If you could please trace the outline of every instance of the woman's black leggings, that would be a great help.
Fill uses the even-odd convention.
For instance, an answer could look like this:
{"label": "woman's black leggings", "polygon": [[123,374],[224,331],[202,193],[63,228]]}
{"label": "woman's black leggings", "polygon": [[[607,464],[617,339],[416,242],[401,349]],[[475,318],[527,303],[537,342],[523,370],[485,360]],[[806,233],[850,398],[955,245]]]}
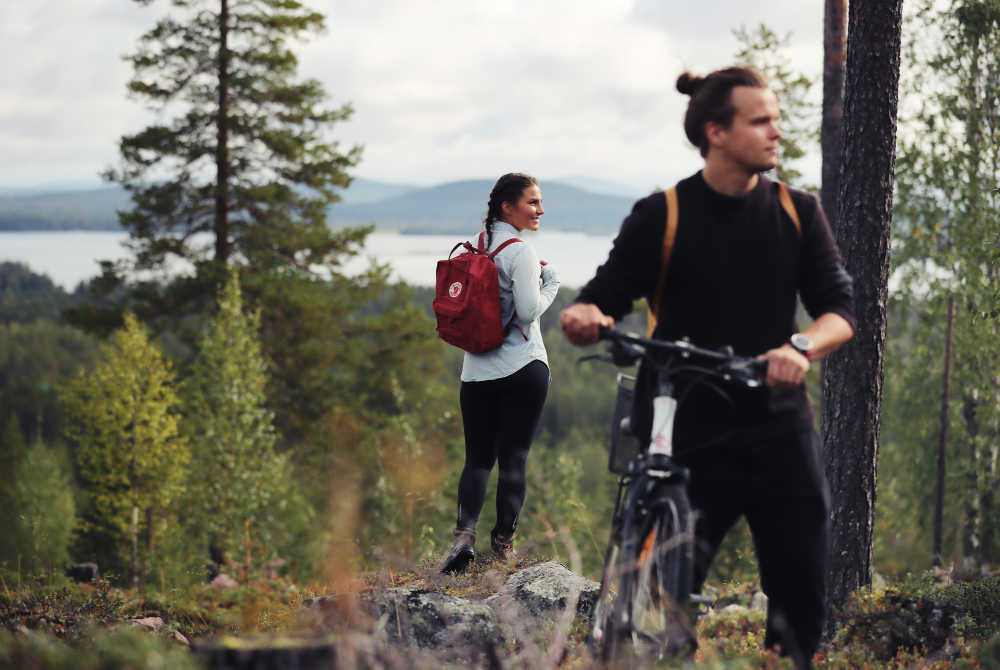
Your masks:
{"label": "woman's black leggings", "polygon": [[497,520],[494,533],[507,537],[513,536],[526,491],[526,460],[545,400],[549,381],[549,370],[545,363],[535,360],[510,376],[494,380],[462,383],[460,394],[466,449],[465,465],[459,482],[457,528],[475,530],[484,501],[489,475],[495,463],[499,461],[497,497]]}

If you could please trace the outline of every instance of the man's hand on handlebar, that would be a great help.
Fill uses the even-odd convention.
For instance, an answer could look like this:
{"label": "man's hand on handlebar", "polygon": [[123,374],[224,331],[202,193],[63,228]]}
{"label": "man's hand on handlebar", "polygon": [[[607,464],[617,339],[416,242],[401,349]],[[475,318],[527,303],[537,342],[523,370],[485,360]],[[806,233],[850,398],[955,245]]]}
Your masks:
{"label": "man's hand on handlebar", "polygon": [[785,345],[768,351],[757,358],[768,361],[766,384],[770,387],[793,387],[802,384],[810,367],[810,363],[808,359],[789,345]]}
{"label": "man's hand on handlebar", "polygon": [[614,328],[615,322],[613,318],[604,314],[596,305],[585,303],[575,303],[562,311],[560,315],[561,326],[564,334],[569,341],[576,345],[589,345],[597,342],[599,338],[599,327]]}

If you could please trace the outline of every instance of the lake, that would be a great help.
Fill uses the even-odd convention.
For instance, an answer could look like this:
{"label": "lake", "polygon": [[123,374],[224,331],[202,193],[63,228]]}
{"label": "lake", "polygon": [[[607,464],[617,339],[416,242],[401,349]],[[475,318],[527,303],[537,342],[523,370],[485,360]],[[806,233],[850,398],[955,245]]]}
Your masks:
{"label": "lake", "polygon": [[[57,231],[53,232],[0,232],[0,261],[16,261],[28,265],[33,272],[47,275],[57,284],[70,291],[80,282],[95,276],[99,273],[98,259],[119,259],[129,256],[122,244],[128,235],[120,232]],[[455,244],[468,238],[458,235],[405,235],[375,232],[370,235],[360,257],[347,264],[347,272],[360,272],[372,257],[391,266],[395,277],[414,285],[431,286],[434,282],[436,262],[446,257]],[[588,235],[580,233],[544,231],[536,233],[527,232],[522,236],[534,246],[540,258],[549,261],[557,271],[562,284],[568,287],[579,287],[592,277],[597,266],[605,260],[614,236]]]}

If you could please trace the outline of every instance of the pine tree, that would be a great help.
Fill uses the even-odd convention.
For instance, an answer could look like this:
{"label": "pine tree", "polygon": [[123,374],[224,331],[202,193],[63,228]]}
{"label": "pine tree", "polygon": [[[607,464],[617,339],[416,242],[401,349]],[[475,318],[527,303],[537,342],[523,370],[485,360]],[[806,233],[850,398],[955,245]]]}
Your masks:
{"label": "pine tree", "polygon": [[831,607],[840,608],[855,589],[871,584],[876,473],[884,365],[887,288],[892,210],[902,11],[902,0],[880,3],[849,3],[849,36],[844,108],[843,160],[841,172],[837,239],[848,273],[853,277],[857,326],[853,340],[823,361],[823,407],[821,424],[831,496],[831,557],[826,580]]}
{"label": "pine tree", "polygon": [[218,311],[201,338],[197,357],[185,383],[185,431],[192,447],[192,466],[189,479],[188,514],[197,534],[213,547],[213,553],[242,558],[252,552],[245,543],[250,532],[256,543],[271,549],[282,535],[281,510],[288,504],[304,505],[291,480],[287,459],[275,451],[277,435],[273,422],[273,414],[266,406],[265,388],[269,377],[258,339],[259,313],[245,314],[238,275],[234,270],[218,297]]}
{"label": "pine tree", "polygon": [[181,492],[189,456],[187,444],[180,431],[173,371],[135,317],[127,313],[124,326],[103,349],[103,359],[91,373],[82,373],[64,388],[64,399],[70,419],[68,436],[74,445],[77,471],[87,502],[78,530],[80,550],[98,558],[101,565],[114,569],[128,567],[133,586],[138,586],[140,577],[139,542],[140,518],[146,531],[146,554],[152,553],[156,527],[164,525],[171,503]]}
{"label": "pine tree", "polygon": [[[345,169],[358,162],[359,147],[344,152],[325,136],[329,126],[350,116],[352,108],[322,109],[324,92],[318,80],[295,81],[297,61],[287,42],[323,30],[323,17],[294,0],[171,0],[176,15],[163,18],[141,38],[137,51],[126,58],[135,69],[128,91],[162,114],[180,112],[174,119],[121,138],[121,166],[107,170],[106,179],[119,182],[132,194],[134,209],[121,214],[121,223],[130,232],[138,269],[160,269],[172,257],[194,262],[214,261],[220,271],[216,278],[223,282],[225,264],[231,261],[263,269],[289,267],[303,269],[324,263],[356,237],[332,235],[325,226],[325,209],[338,198],[336,189],[350,184]],[[202,232],[212,237],[208,248],[199,248]]]}

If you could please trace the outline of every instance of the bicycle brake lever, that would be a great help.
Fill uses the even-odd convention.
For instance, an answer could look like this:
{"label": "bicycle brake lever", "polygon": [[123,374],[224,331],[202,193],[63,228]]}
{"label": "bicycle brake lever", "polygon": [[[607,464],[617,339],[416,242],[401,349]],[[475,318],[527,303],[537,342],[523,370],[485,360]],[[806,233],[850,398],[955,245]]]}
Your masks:
{"label": "bicycle brake lever", "polygon": [[766,378],[768,362],[763,359],[752,359],[736,364],[731,364],[728,368],[728,374],[737,378],[750,388],[756,388],[761,386]]}
{"label": "bicycle brake lever", "polygon": [[610,360],[619,367],[626,367],[635,364],[638,360],[642,358],[645,352],[641,346],[627,343],[620,341],[614,341],[609,348]]}

